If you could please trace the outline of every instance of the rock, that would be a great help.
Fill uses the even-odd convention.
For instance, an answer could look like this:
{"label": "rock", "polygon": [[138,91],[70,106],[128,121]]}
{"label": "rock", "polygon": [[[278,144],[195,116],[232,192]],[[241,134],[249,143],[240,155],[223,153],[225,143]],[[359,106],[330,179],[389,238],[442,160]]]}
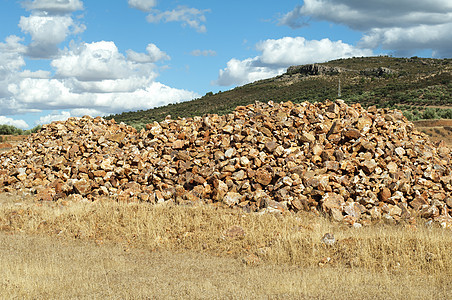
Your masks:
{"label": "rock", "polygon": [[388,212],[391,217],[397,216],[401,216],[402,212],[402,209],[399,207],[398,206],[389,204],[388,207],[389,205],[389,212]]}
{"label": "rock", "polygon": [[345,131],[344,132],[344,136],[349,139],[355,140],[362,136],[359,130],[353,129],[349,129]]}
{"label": "rock", "polygon": [[378,165],[375,161],[374,159],[370,159],[372,160],[367,160],[363,162],[362,167],[364,171],[368,174],[370,174],[374,172]]}
{"label": "rock", "polygon": [[380,201],[385,202],[387,202],[390,197],[391,197],[391,192],[389,188],[385,187],[384,188],[380,190],[379,195],[379,197]]}
{"label": "rock", "polygon": [[267,169],[261,168],[256,171],[255,178],[256,181],[264,186],[266,186],[270,184],[272,180],[272,175],[266,170]]}
{"label": "rock", "polygon": [[308,132],[303,132],[300,137],[300,141],[303,142],[307,142],[311,143],[315,141],[315,136]]}
{"label": "rock", "polygon": [[41,131],[28,137],[24,143],[0,154],[0,192],[22,189],[29,189],[37,199],[51,201],[70,199],[92,200],[107,196],[120,201],[145,201],[156,203],[216,202],[250,211],[273,212],[306,210],[330,215],[332,219],[348,224],[366,224],[373,220],[383,219],[391,223],[417,216],[429,218],[439,223],[449,219],[452,206],[452,163],[451,151],[443,144],[433,144],[397,111],[372,107],[365,111],[359,104],[348,105],[342,100],[328,101],[320,103],[259,103],[240,107],[226,116],[211,115],[173,120],[169,117],[162,121],[146,125],[146,129],[139,132],[129,126],[100,118],[75,118],[44,125]]}
{"label": "rock", "polygon": [[83,196],[87,195],[90,191],[91,189],[91,185],[89,181],[85,179],[81,179],[79,180],[75,180],[77,181],[73,182],[74,191],[79,194]]}
{"label": "rock", "polygon": [[333,246],[336,242],[336,240],[333,234],[329,233],[327,233],[322,237],[321,242],[328,246]]}
{"label": "rock", "polygon": [[225,203],[229,206],[232,206],[238,204],[242,198],[242,197],[243,196],[236,192],[229,192],[224,196],[223,201]]}
{"label": "rock", "polygon": [[216,200],[219,201],[223,200],[223,199],[228,192],[228,188],[227,184],[220,180],[215,180],[214,183],[215,192],[213,197],[215,201]]}
{"label": "rock", "polygon": [[265,143],[265,148],[268,150],[266,151],[272,152],[277,148],[278,144],[274,141],[270,141]]}
{"label": "rock", "polygon": [[449,197],[446,199],[445,200],[446,205],[450,208],[448,209],[452,209],[452,197]]}
{"label": "rock", "polygon": [[233,239],[243,238],[245,235],[245,231],[242,227],[237,225],[233,225],[225,230],[223,234],[225,237]]}
{"label": "rock", "polygon": [[344,204],[344,199],[341,195],[334,193],[325,193],[325,194],[322,198],[322,206],[323,210],[327,212],[334,208],[336,209],[340,209]]}

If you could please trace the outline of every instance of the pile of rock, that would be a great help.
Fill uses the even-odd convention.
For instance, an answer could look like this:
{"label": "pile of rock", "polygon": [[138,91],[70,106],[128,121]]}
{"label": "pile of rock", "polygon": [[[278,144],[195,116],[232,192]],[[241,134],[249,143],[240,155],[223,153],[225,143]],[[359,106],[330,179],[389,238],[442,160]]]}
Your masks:
{"label": "pile of rock", "polygon": [[72,118],[65,122],[55,122],[44,126],[42,130],[17,147],[0,156],[0,189],[6,191],[24,188],[31,188],[38,200],[56,200],[68,197],[94,200],[103,195],[122,201],[148,201],[154,203],[170,201],[181,203],[201,201],[240,207],[248,211],[268,211],[305,210],[330,214],[335,220],[351,223],[382,219],[397,220],[418,216],[450,223],[452,185],[451,150],[441,144],[436,146],[429,142],[427,136],[415,130],[413,124],[406,121],[401,112],[371,107],[366,111],[358,104],[349,106],[340,100],[333,102],[295,104],[288,102],[279,104],[270,102],[238,107],[233,113],[224,116],[212,115],[174,120],[169,117],[160,123],[148,124],[146,129],[138,132],[131,127],[99,118]]}

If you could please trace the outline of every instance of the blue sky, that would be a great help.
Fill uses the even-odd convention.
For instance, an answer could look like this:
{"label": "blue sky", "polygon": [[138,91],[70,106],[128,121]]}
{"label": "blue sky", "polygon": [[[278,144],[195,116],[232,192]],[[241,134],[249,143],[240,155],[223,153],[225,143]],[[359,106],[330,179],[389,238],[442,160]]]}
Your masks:
{"label": "blue sky", "polygon": [[290,65],[305,64],[356,56],[389,55],[397,56],[452,57],[452,2],[448,0],[401,0],[397,1],[377,0],[372,1],[352,0],[259,1],[141,0],[32,0],[28,1],[0,0],[0,124],[13,125],[24,129],[49,122],[87,114],[95,116],[149,108],[188,100],[199,97],[210,91],[216,92],[283,73]]}

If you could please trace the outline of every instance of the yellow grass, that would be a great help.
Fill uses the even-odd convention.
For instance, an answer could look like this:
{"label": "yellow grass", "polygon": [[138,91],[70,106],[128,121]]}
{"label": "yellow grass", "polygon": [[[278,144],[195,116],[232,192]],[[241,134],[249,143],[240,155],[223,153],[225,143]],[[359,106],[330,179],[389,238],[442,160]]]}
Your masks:
{"label": "yellow grass", "polygon": [[[16,297],[43,298],[71,298],[75,297],[98,298],[264,298],[268,295],[274,298],[329,299],[333,298],[364,299],[447,299],[452,292],[452,231],[434,227],[428,229],[420,220],[416,229],[402,225],[392,226],[378,225],[357,229],[347,227],[307,213],[280,215],[267,214],[263,215],[243,213],[237,210],[219,209],[209,206],[185,207],[179,206],[117,203],[108,200],[91,203],[38,203],[31,201],[29,196],[4,195],[0,196],[0,264],[2,271],[0,282],[0,294],[12,298]],[[338,242],[329,248],[319,241],[326,232],[333,233]],[[245,233],[234,236],[229,230],[233,226],[240,226]]]}

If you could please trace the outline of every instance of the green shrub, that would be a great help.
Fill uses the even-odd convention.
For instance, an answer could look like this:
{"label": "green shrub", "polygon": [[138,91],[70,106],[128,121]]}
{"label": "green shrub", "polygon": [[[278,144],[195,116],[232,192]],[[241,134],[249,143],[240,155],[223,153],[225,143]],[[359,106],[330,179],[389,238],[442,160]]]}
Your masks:
{"label": "green shrub", "polygon": [[5,125],[0,125],[0,134],[5,135],[21,135],[23,132],[23,130],[15,127],[16,126],[8,125],[3,124]]}
{"label": "green shrub", "polygon": [[422,114],[422,119],[434,119],[438,118],[437,111],[435,109],[431,108],[426,108]]}
{"label": "green shrub", "polygon": [[452,119],[452,109],[443,109],[445,110],[441,110],[440,113],[439,112],[441,118],[448,119]]}

